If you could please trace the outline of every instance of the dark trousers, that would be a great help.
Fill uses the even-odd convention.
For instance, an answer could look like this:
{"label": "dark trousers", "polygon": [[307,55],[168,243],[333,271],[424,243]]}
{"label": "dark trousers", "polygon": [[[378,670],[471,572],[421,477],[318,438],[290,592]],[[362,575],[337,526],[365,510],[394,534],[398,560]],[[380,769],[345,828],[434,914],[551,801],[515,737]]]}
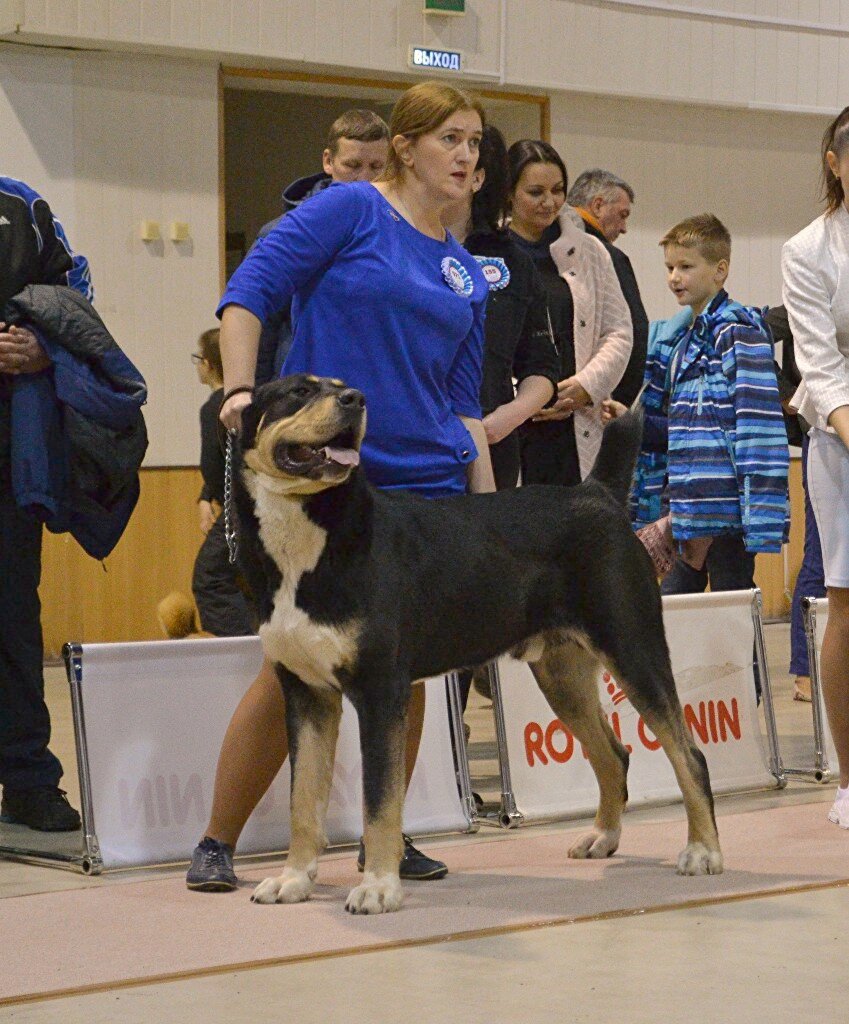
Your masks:
{"label": "dark trousers", "polygon": [[48,749],[50,737],[50,716],[44,700],[43,642],[40,618],[41,610],[38,588],[40,582],[42,526],[26,517],[16,508],[9,481],[0,479],[0,784],[13,788],[57,785],[63,774],[60,762]]}
{"label": "dark trousers", "polygon": [[197,555],[193,571],[192,590],[199,611],[202,628],[216,636],[247,636],[255,633],[252,610],[244,592],[239,585],[239,575],[238,566],[229,564],[229,556],[224,529],[224,516],[220,515],[206,537]]}
{"label": "dark trousers", "polygon": [[716,538],[710,546],[704,567],[697,571],[678,557],[672,571],[662,580],[661,591],[663,595],[700,593],[705,591],[709,581],[712,592],[750,589],[754,587],[754,577],[755,555],[745,549],[742,535],[730,535]]}
{"label": "dark trousers", "polygon": [[520,445],[518,431],[514,431],[499,442],[489,447],[490,456],[495,480],[496,490],[512,489],[517,486],[520,468]]}
{"label": "dark trousers", "polygon": [[573,486],[581,482],[580,469],[576,444],[574,418],[564,420],[525,424],[521,429],[521,464],[523,484],[550,484]]}
{"label": "dark trousers", "polygon": [[802,597],[826,597],[821,545],[818,530],[809,495],[807,481],[807,470],[809,439],[805,434],[802,445],[802,474],[804,494],[804,507],[805,525],[803,558],[794,589],[791,606],[791,657],[789,672],[797,676],[810,676],[810,669],[801,604]]}

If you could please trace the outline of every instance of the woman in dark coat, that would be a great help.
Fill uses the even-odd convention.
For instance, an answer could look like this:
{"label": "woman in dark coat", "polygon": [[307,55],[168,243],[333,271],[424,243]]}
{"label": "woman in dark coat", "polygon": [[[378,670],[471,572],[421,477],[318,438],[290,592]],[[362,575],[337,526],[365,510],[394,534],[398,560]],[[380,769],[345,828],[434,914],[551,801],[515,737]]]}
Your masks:
{"label": "woman in dark coat", "polygon": [[560,360],[552,335],[544,285],[529,256],[524,252],[504,225],[509,184],[509,168],[505,143],[498,129],[488,125],[484,128],[477,167],[473,176],[473,194],[451,214],[450,233],[479,261],[490,286],[486,307],[483,377],[481,389],[481,407],[497,489],[516,487],[520,464],[518,428],[552,400],[559,377]]}

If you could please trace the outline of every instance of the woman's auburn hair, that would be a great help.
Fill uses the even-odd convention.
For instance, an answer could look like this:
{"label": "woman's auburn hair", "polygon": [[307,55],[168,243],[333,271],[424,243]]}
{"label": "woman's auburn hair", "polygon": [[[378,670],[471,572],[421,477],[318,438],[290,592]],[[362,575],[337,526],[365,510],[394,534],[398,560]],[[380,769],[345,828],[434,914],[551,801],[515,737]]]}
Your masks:
{"label": "woman's auburn hair", "polygon": [[456,112],[473,110],[480,116],[482,127],[486,125],[485,110],[478,99],[448,83],[427,81],[415,85],[405,91],[394,105],[390,120],[390,146],[386,169],[379,180],[391,182],[400,176],[403,165],[392,142],[399,135],[412,141],[436,129]]}
{"label": "woman's auburn hair", "polygon": [[849,149],[849,106],[846,106],[837,116],[828,127],[823,137],[821,153],[822,159],[822,171],[821,180],[823,197],[826,203],[826,215],[834,214],[845,200],[845,196],[842,182],[831,170],[828,164],[827,156],[828,152],[832,152],[840,159]]}

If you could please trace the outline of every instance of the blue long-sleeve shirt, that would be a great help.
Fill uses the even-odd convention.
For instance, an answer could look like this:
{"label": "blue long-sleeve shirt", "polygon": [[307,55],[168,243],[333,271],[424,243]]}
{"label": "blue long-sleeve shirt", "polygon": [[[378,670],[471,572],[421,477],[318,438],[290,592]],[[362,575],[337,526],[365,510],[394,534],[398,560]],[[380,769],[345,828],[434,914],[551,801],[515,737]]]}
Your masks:
{"label": "blue long-sleeve shirt", "polygon": [[[338,378],[365,393],[368,420],[361,458],[368,478],[378,487],[412,489],[431,497],[465,490],[465,468],[478,455],[471,436],[458,417],[479,418],[483,352],[483,325],[488,286],[476,261],[449,234],[444,242],[422,234],[400,216],[373,185],[364,183],[334,184],[286,215],[251,251],[232,277],[219,306],[219,315],[228,304],[242,305],[262,321],[293,300],[294,339],[283,373],[305,372]],[[445,260],[455,260],[470,278],[470,296],[453,291],[443,271]]]}

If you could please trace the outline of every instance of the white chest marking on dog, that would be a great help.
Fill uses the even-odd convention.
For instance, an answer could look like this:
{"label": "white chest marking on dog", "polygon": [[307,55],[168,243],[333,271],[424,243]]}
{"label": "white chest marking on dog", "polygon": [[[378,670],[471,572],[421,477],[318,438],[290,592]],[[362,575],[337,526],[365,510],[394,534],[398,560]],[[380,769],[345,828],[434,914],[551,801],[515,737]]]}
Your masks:
{"label": "white chest marking on dog", "polygon": [[357,623],[352,621],[341,626],[332,626],[314,622],[307,613],[295,606],[295,595],[302,575],[315,569],[326,544],[327,532],[308,518],[299,501],[284,496],[276,486],[278,481],[260,474],[244,473],[245,482],[253,497],[264,548],[282,572],[282,583],[274,597],[274,610],[270,620],[259,628],[264,651],[270,660],[281,663],[308,685],[340,688],[334,672],[344,665],[352,665],[356,655],[359,630]]}

